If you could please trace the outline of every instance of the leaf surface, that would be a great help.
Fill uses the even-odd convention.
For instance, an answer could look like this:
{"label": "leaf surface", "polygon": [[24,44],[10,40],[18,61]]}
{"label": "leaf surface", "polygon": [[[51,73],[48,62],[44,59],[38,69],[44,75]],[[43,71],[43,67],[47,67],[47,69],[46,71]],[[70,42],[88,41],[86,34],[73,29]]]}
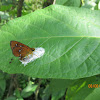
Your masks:
{"label": "leaf surface", "polygon": [[[100,15],[99,11],[92,11],[84,8],[66,7],[57,5],[53,5],[44,9],[35,11],[35,12],[8,22],[7,25],[3,26],[0,31],[0,58],[1,56],[0,65],[0,69],[11,74],[14,73],[20,73],[25,74],[29,76],[41,78],[50,78],[71,79],[75,79],[92,76],[95,75],[100,74],[100,52],[99,54],[100,48]],[[25,67],[21,63],[18,58],[13,55],[10,46],[10,41],[13,40],[18,41],[32,48],[39,47],[43,47],[45,50],[45,54],[40,58],[30,63]],[[10,62],[13,57],[12,63],[8,63]]]}
{"label": "leaf surface", "polygon": [[56,0],[56,4],[67,6],[72,6],[79,7],[81,3],[80,0]]}

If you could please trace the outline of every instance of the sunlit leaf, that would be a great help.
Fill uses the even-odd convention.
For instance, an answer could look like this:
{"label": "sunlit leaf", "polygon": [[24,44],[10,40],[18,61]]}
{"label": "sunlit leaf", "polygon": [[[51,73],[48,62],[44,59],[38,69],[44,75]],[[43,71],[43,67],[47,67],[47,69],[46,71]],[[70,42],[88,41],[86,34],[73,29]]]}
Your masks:
{"label": "sunlit leaf", "polygon": [[[100,12],[98,11],[93,11],[86,9],[83,8],[67,7],[57,5],[53,5],[44,9],[35,11],[35,12],[22,17],[11,21],[1,28],[0,33],[0,58],[1,56],[0,65],[0,69],[11,74],[12,73],[20,73],[25,74],[29,76],[41,78],[52,78],[71,79],[75,79],[92,76],[95,75],[100,74],[100,52],[99,54],[100,48]],[[30,47],[43,47],[45,50],[45,54],[40,58],[30,63],[24,67],[21,63],[18,58],[13,55],[10,46],[10,42],[11,40],[15,40],[25,44],[29,46]],[[10,62],[12,58],[14,58],[13,59],[12,63],[8,63]]]}

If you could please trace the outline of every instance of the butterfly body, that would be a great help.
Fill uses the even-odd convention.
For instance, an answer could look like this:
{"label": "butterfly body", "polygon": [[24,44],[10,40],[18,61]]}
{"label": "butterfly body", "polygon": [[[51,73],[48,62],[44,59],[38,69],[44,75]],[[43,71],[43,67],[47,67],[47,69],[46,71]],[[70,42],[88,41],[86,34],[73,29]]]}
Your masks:
{"label": "butterfly body", "polygon": [[10,45],[12,50],[13,55],[20,58],[20,60],[21,60],[25,59],[23,58],[29,55],[29,54],[33,54],[32,53],[35,49],[36,48],[31,48],[27,46],[26,45],[21,43],[17,41],[10,41]]}

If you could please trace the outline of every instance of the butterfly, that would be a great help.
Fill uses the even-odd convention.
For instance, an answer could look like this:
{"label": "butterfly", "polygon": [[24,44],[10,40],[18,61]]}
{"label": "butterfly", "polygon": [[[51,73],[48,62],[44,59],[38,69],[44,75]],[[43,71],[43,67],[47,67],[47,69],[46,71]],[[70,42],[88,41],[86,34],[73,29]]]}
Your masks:
{"label": "butterfly", "polygon": [[28,56],[29,54],[33,54],[32,53],[35,49],[36,48],[31,48],[27,46],[26,45],[21,43],[17,41],[10,41],[10,45],[13,55],[20,58],[20,60],[24,60],[24,57]]}

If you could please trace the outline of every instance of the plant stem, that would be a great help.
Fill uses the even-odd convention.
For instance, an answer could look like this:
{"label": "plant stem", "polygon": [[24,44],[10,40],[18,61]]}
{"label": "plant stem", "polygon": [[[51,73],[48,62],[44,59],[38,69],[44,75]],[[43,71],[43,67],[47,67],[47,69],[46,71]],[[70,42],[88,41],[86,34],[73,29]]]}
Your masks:
{"label": "plant stem", "polygon": [[22,13],[22,8],[24,0],[19,0],[18,3],[17,13],[17,17],[21,17]]}
{"label": "plant stem", "polygon": [[57,0],[54,0],[53,5],[55,5],[56,1]]}
{"label": "plant stem", "polygon": [[39,79],[38,87],[37,88],[35,92],[35,100],[38,100],[38,95],[41,83],[41,80],[43,79]]}

